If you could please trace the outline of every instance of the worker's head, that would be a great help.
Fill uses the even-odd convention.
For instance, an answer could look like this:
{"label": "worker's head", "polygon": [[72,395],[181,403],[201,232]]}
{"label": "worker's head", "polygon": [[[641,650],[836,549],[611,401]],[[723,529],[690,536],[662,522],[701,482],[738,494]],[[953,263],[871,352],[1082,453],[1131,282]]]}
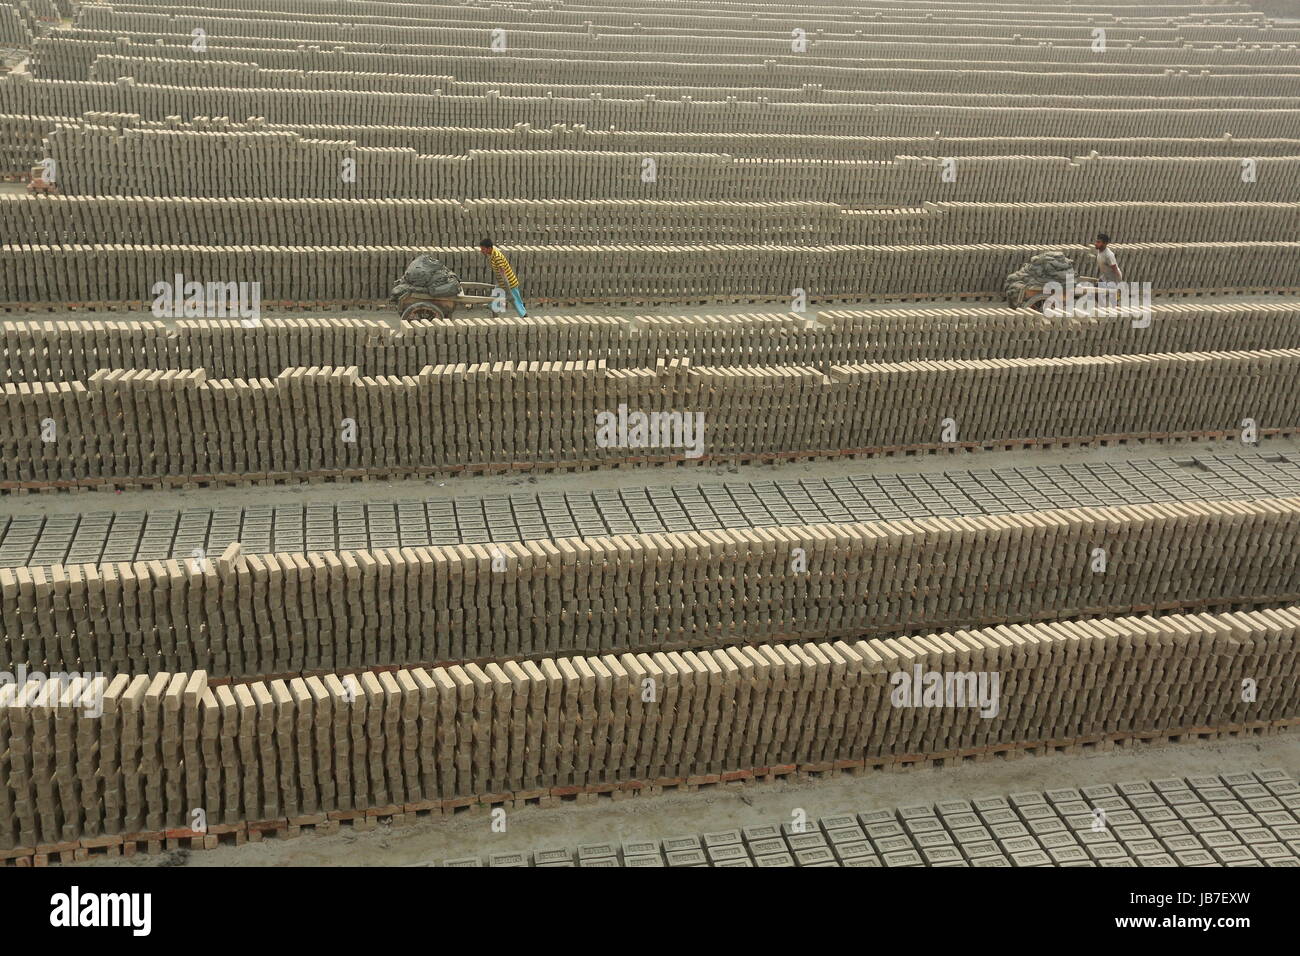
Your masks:
{"label": "worker's head", "polygon": [[1110,242],[1110,238],[1108,234],[1104,233],[1099,233],[1094,242],[1095,248],[1099,250],[1104,250]]}
{"label": "worker's head", "polygon": [[479,247],[480,252],[485,256],[490,255],[494,247],[493,241],[489,238],[486,238],[481,240]]}

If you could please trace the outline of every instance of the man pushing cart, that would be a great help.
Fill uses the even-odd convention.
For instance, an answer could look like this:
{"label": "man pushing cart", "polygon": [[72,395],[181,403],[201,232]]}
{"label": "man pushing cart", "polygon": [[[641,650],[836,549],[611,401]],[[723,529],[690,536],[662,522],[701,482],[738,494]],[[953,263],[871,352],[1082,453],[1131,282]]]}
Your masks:
{"label": "man pushing cart", "polygon": [[489,263],[499,280],[499,287],[507,291],[513,301],[516,312],[521,318],[527,315],[520,290],[520,284],[516,274],[505,254],[495,245],[492,239],[486,238],[480,241],[480,252],[489,259]]}

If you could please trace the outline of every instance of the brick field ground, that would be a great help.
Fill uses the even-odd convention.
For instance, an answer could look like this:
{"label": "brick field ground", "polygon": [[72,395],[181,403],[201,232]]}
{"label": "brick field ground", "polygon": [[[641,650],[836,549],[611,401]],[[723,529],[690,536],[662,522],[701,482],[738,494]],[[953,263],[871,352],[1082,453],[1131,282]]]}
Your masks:
{"label": "brick field ground", "polygon": [[[833,865],[1300,866],[1300,112],[1300,23],[1284,0],[1105,0],[1047,8],[1034,0],[525,2],[502,5],[354,0],[343,17],[333,0],[146,0],[120,4],[27,0],[0,7],[0,668],[85,673],[52,697],[40,681],[0,686],[0,859],[24,866]],[[415,254],[428,251],[465,282],[496,281],[477,243],[492,235],[517,270],[529,316],[475,309],[402,321],[387,295]],[[1102,230],[1147,309],[1143,315],[1047,314],[1007,306],[1005,280],[1031,261],[1092,276]],[[992,714],[949,703],[900,704],[888,688],[913,668],[1002,689]],[[667,432],[601,431],[613,410],[660,415]]]}

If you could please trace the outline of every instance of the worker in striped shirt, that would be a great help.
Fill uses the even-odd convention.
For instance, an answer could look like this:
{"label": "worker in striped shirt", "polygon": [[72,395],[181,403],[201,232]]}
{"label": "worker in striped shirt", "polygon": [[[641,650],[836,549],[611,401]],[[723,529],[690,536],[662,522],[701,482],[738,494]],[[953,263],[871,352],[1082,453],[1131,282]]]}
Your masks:
{"label": "worker in striped shirt", "polygon": [[490,239],[483,239],[480,243],[480,252],[488,258],[490,264],[498,279],[500,286],[510,294],[519,317],[525,317],[527,314],[519,287],[519,281],[508,259],[500,249],[496,248],[494,242]]}

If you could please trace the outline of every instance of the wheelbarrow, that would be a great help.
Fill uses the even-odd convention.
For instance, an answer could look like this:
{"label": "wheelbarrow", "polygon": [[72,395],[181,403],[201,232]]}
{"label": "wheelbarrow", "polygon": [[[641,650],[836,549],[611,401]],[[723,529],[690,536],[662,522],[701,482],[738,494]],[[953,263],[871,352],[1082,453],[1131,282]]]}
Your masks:
{"label": "wheelbarrow", "polygon": [[54,182],[45,178],[47,170],[45,165],[39,165],[31,168],[27,191],[31,195],[52,195],[58,193],[58,188]]}
{"label": "wheelbarrow", "polygon": [[[1042,312],[1045,304],[1052,296],[1042,287],[1026,286],[1016,293],[1008,294],[1008,304],[1013,308],[1027,307]],[[1075,280],[1074,289],[1076,295],[1097,287],[1098,281],[1095,277],[1077,276]],[[1055,294],[1063,298],[1065,290],[1063,289]]]}
{"label": "wheelbarrow", "polygon": [[469,309],[476,305],[489,305],[497,299],[492,293],[494,286],[488,283],[462,282],[456,294],[445,296],[431,296],[413,292],[405,293],[396,300],[396,307],[402,321],[428,320],[451,318],[457,309]]}

